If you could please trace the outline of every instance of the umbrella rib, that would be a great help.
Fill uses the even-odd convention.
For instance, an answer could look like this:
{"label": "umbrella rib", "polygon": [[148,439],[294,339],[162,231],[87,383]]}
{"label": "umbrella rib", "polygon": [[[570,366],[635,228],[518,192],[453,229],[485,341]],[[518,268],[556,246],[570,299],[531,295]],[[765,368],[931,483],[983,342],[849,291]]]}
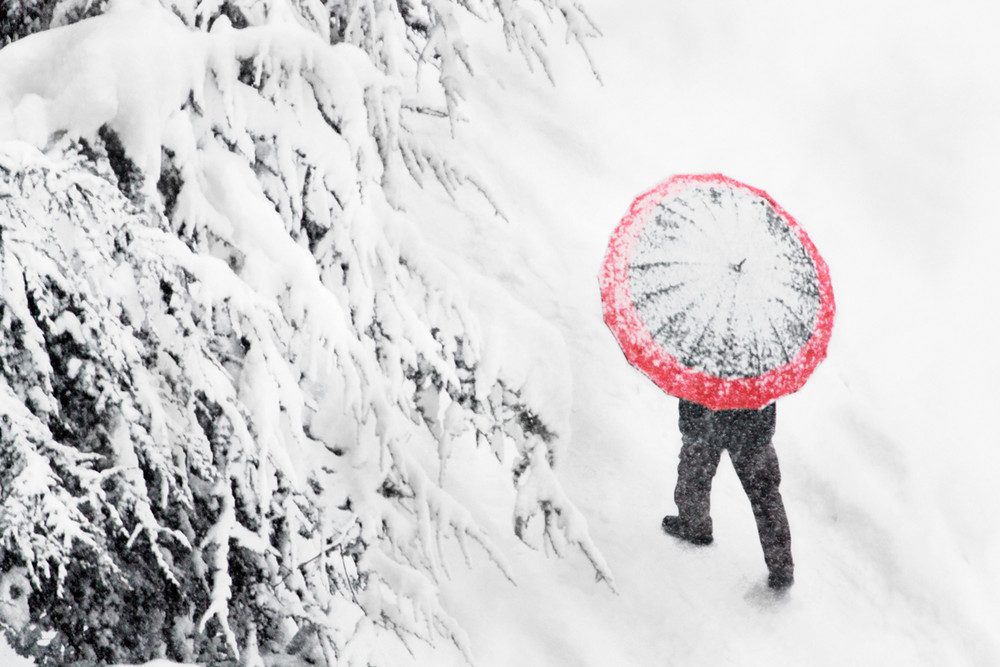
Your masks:
{"label": "umbrella rib", "polygon": [[731,189],[727,189],[729,196],[733,209],[736,221],[736,229],[742,229],[742,222],[740,214],[740,207],[737,202],[736,197],[735,191]]}
{"label": "umbrella rib", "polygon": [[662,324],[652,336],[653,340],[658,342],[661,334],[670,327],[674,325],[676,320],[686,315],[684,311],[680,311],[674,315],[668,316],[667,321]]}
{"label": "umbrella rib", "polygon": [[791,363],[791,357],[790,357],[780,333],[774,324],[773,319],[772,321],[769,316],[767,319],[771,329],[780,348],[786,364]]}
{"label": "umbrella rib", "polygon": [[800,314],[780,297],[775,297],[775,301],[780,304],[786,309],[805,331],[809,332],[808,336],[811,336],[811,326],[803,320]]}
{"label": "umbrella rib", "polygon": [[735,215],[736,221],[736,229],[742,231],[742,237],[740,240],[740,247],[749,247],[757,244],[752,243],[754,238],[753,231],[753,224],[744,224],[742,218],[741,211],[742,207],[737,199],[735,190],[731,189],[727,189]]}
{"label": "umbrella rib", "polygon": [[687,216],[675,210],[668,206],[664,206],[664,210],[669,213],[689,223],[689,224],[696,225],[695,221]]}
{"label": "umbrella rib", "polygon": [[754,361],[756,365],[756,374],[759,376],[764,374],[764,356],[761,347],[761,341],[759,337],[753,336],[755,357]]}
{"label": "umbrella rib", "polygon": [[[699,200],[703,207],[709,214],[712,218],[715,223],[719,224],[718,219],[714,211],[714,207],[709,205],[707,201],[703,199]],[[711,188],[709,192],[714,192]]]}
{"label": "umbrella rib", "polygon": [[661,237],[657,240],[660,241],[678,241],[679,239],[680,238],[674,235],[666,235],[668,236]]}
{"label": "umbrella rib", "polygon": [[715,212],[715,207],[709,204],[706,199],[702,198],[698,200],[704,210],[712,219],[715,225],[703,225],[698,227],[704,237],[707,239],[719,250],[727,254],[731,248],[731,240],[725,232],[725,225],[720,222]]}
{"label": "umbrella rib", "polygon": [[689,209],[693,213],[695,213],[695,209],[685,199],[681,199],[679,196],[675,196],[672,200],[684,206]]}
{"label": "umbrella rib", "polygon": [[[748,328],[755,333],[748,338],[752,343],[753,349],[751,353],[752,356],[750,364],[756,366],[755,373],[758,377],[764,373],[764,355],[761,348],[761,339],[757,327],[757,317],[754,311],[746,312]],[[748,367],[748,377],[750,376]]]}
{"label": "umbrella rib", "polygon": [[709,320],[698,339],[696,340],[694,345],[688,354],[693,358],[691,359],[697,358],[697,353],[700,351],[702,342],[707,334],[709,329],[714,321],[714,315]]}
{"label": "umbrella rib", "polygon": [[669,293],[685,285],[685,281],[677,284],[642,294],[639,298],[633,300],[634,305],[637,309],[645,304],[655,298]]}
{"label": "umbrella rib", "polygon": [[[654,224],[665,229],[678,229],[679,227],[677,222],[669,216],[664,215],[656,215],[653,219]],[[674,212],[664,205],[661,212],[664,211]]]}
{"label": "umbrella rib", "polygon": [[[737,291],[733,290],[728,309],[728,316],[726,320],[727,332],[729,335],[729,342],[731,347],[735,347],[733,341],[735,338],[735,333],[733,327],[733,322],[736,316]],[[730,368],[734,368],[738,365],[735,363],[730,364]]]}
{"label": "umbrella rib", "polygon": [[693,264],[692,262],[676,260],[650,262],[646,263],[634,264],[629,264],[629,270],[644,270],[657,267],[662,267],[678,265],[686,265]]}
{"label": "umbrella rib", "polygon": [[808,285],[805,286],[788,281],[784,281],[781,283],[790,288],[803,295],[815,298],[819,296],[819,289],[810,281]]}
{"label": "umbrella rib", "polygon": [[700,336],[695,342],[693,347],[690,351],[690,356],[694,357],[701,347],[701,344],[711,328],[721,308],[721,304],[717,306],[716,310],[708,320]]}

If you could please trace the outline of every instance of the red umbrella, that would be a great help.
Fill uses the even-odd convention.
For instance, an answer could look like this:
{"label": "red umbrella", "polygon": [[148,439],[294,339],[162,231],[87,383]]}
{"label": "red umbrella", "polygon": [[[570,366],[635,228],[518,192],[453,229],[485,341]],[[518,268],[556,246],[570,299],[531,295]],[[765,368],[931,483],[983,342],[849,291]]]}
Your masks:
{"label": "red umbrella", "polygon": [[779,397],[799,390],[826,355],[836,308],[828,268],[802,227],[766,193],[719,174],[675,176],[637,198],[612,235],[600,280],[605,322],[615,335],[627,359],[667,393],[714,409],[761,408]]}

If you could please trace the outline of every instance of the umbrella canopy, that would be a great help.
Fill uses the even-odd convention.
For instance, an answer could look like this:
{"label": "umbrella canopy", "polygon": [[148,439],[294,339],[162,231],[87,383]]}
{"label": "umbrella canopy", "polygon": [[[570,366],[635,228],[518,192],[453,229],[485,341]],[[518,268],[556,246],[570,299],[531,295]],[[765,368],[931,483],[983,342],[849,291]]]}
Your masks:
{"label": "umbrella canopy", "polygon": [[676,176],[637,198],[612,235],[600,280],[605,322],[613,332],[628,360],[668,393],[716,409],[761,408],[778,397],[798,390],[825,356],[831,333],[835,307],[828,267],[800,225],[766,193],[719,174]]}

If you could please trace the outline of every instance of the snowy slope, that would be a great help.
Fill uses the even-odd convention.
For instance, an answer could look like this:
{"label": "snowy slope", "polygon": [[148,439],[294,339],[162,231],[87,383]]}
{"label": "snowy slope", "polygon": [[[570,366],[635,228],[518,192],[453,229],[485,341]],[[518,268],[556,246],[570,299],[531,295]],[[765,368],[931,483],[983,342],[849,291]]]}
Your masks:
{"label": "snowy slope", "polygon": [[[573,439],[560,472],[616,575],[619,595],[591,582],[585,568],[518,559],[519,588],[510,591],[490,572],[458,573],[452,588],[482,665],[619,665],[991,665],[1000,663],[1000,544],[996,528],[998,451],[991,415],[997,400],[997,356],[987,351],[1000,279],[988,254],[997,247],[994,177],[1000,173],[1000,97],[994,84],[1000,52],[986,29],[998,17],[973,2],[942,8],[925,3],[839,3],[823,10],[798,3],[629,3],[629,8],[606,0],[587,3],[604,36],[593,51],[605,85],[588,80],[567,47],[555,68],[556,88],[498,59],[468,103],[479,126],[464,127],[459,137],[494,166],[489,176],[511,221],[503,232],[486,231],[478,248],[447,231],[440,236],[561,329],[573,363]],[[797,564],[797,583],[783,600],[769,595],[751,513],[731,468],[724,461],[715,485],[716,543],[704,551],[679,545],[659,533],[659,518],[673,510],[672,489],[677,450],[676,403],[627,365],[600,319],[596,277],[608,236],[634,196],[673,173],[716,171],[765,189],[803,223],[831,266],[839,310],[829,357],[802,392],[779,402],[778,448]]]}

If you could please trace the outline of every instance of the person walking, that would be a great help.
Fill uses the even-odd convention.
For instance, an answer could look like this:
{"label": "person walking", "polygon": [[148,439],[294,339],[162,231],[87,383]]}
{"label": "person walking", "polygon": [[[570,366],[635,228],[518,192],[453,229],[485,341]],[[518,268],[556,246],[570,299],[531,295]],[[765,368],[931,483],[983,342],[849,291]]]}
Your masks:
{"label": "person walking", "polygon": [[661,526],[666,533],[696,545],[707,545],[713,542],[712,520],[710,514],[710,492],[723,450],[727,451],[739,479],[750,501],[769,574],[768,585],[775,590],[785,590],[794,583],[794,565],[791,552],[790,528],[779,488],[781,477],[776,453],[772,443],[776,420],[776,406],[773,402],[759,410],[745,409],[714,410],[681,398],[679,408],[679,423],[682,439],[674,497],[679,514],[665,516]]}
{"label": "person walking", "polygon": [[710,501],[711,486],[723,452],[727,452],[753,509],[771,588],[782,592],[793,584],[794,572],[789,525],[779,488],[781,475],[773,443],[777,398],[799,391],[826,356],[836,309],[829,267],[801,225],[765,191],[717,174],[677,174],[637,197],[612,234],[599,279],[604,320],[628,361],[668,394],[680,398],[679,423],[682,439],[674,497],[678,512],[661,520],[667,534],[700,546],[713,541]]}

